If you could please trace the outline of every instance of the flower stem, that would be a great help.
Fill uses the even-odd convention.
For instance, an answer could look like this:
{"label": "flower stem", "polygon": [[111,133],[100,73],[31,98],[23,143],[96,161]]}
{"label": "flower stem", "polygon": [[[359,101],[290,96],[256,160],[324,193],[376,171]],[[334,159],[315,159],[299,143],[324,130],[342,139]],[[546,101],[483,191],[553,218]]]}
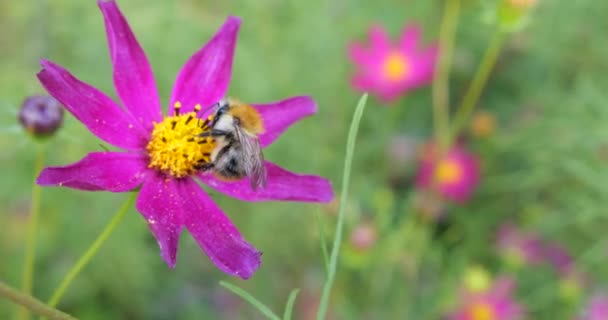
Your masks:
{"label": "flower stem", "polygon": [[94,242],[71,269],[53,293],[48,303],[51,307],[55,307],[73,280],[95,255],[98,252],[102,245],[124,217],[135,200],[138,192],[132,192],[128,198],[120,208],[116,212],[111,220]]}
{"label": "flower stem", "polygon": [[357,105],[349,131],[347,142],[345,162],[344,167],[339,211],[334,240],[330,258],[330,262],[326,281],[324,285],[317,315],[317,320],[324,320],[326,315],[329,301],[329,297],[337,269],[338,255],[340,247],[344,222],[345,209],[347,204],[348,189],[350,182],[350,177],[354,152],[359,124],[367,101],[367,94],[364,94],[360,99]]}
{"label": "flower stem", "polygon": [[0,280],[0,297],[10,300],[24,307],[28,310],[35,314],[43,316],[51,320],[77,320],[73,317],[49,306],[29,295],[19,291],[9,286]]}
{"label": "flower stem", "polygon": [[497,28],[492,37],[477,71],[455,115],[451,137],[454,138],[459,134],[463,127],[467,122],[481,95],[482,91],[486,84],[490,74],[496,62],[502,46],[505,34]]}
{"label": "flower stem", "polygon": [[[40,206],[40,197],[41,189],[34,180],[32,187],[31,206],[27,233],[26,246],[21,289],[23,293],[30,295],[32,291],[34,271],[36,246],[36,240],[38,225]],[[43,146],[39,145],[37,149],[36,161],[34,169],[34,176],[37,176],[44,166],[44,159],[45,151]],[[19,307],[17,311],[17,319],[26,320],[30,318],[30,314],[26,309]]]}
{"label": "flower stem", "polygon": [[439,43],[439,60],[435,70],[432,87],[433,99],[433,118],[435,139],[439,142],[442,150],[447,149],[449,142],[449,74],[452,62],[455,35],[460,9],[460,0],[445,0],[445,6],[440,28]]}

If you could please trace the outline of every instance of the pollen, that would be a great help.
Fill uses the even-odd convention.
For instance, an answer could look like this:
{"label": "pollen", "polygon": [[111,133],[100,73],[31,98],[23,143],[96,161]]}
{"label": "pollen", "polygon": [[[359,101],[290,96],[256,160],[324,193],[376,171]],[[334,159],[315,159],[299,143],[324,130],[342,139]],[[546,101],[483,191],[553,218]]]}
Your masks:
{"label": "pollen", "polygon": [[451,184],[457,182],[462,178],[463,174],[461,166],[458,162],[451,159],[446,159],[439,162],[435,170],[435,178],[437,183],[442,184]]}
{"label": "pollen", "polygon": [[[179,178],[191,175],[205,167],[205,165],[211,162],[210,156],[215,144],[214,138],[206,137],[200,137],[201,133],[209,129],[208,124],[211,119],[203,120],[196,117],[196,112],[191,112],[179,115],[179,107],[176,103],[176,115],[164,118],[162,122],[154,124],[154,128],[152,132],[151,139],[146,148],[150,159],[148,167],[153,168],[166,173],[174,177]],[[199,107],[194,110],[201,109]]]}
{"label": "pollen", "polygon": [[402,81],[408,75],[410,66],[408,60],[406,56],[399,52],[394,52],[387,55],[382,65],[382,73],[386,79],[393,82],[398,81]]}

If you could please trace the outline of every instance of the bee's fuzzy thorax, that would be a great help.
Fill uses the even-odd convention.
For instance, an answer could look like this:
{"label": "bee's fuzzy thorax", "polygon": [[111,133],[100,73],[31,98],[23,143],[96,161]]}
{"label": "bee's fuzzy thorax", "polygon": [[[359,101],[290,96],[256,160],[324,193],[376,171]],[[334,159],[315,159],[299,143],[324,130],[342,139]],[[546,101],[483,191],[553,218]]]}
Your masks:
{"label": "bee's fuzzy thorax", "polygon": [[258,135],[264,132],[264,127],[262,117],[256,109],[250,105],[246,104],[239,103],[233,105],[228,113],[235,118],[238,118],[240,121],[240,125],[249,133],[254,135]]}

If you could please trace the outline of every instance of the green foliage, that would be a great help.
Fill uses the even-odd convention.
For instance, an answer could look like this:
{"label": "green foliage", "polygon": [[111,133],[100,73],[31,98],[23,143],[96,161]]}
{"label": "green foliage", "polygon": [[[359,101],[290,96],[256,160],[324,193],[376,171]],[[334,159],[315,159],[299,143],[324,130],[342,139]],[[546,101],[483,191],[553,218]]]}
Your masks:
{"label": "green foliage", "polygon": [[[472,200],[464,205],[447,205],[445,219],[435,223],[414,214],[417,195],[413,187],[416,162],[393,163],[387,152],[395,135],[422,141],[432,136],[431,90],[427,87],[411,93],[387,107],[370,96],[365,117],[361,121],[344,215],[344,237],[328,314],[338,319],[439,319],[450,310],[458,297],[464,274],[472,266],[483,266],[494,275],[509,274],[517,280],[517,298],[529,311],[530,320],[570,319],[579,314],[589,294],[605,289],[608,216],[605,210],[608,186],[608,93],[608,45],[606,41],[608,2],[591,0],[539,1],[523,29],[508,37],[477,106],[497,117],[496,133],[482,139],[465,132],[462,138],[481,160],[483,178]],[[443,1],[293,1],[253,0],[230,1],[190,0],[166,1],[123,0],[119,3],[152,63],[162,100],[167,102],[176,73],[185,60],[213,34],[228,14],[243,17],[229,94],[247,102],[267,102],[298,94],[311,94],[319,104],[318,114],[293,126],[265,152],[265,157],[293,171],[317,174],[330,178],[339,191],[348,128],[359,94],[348,86],[352,68],[346,58],[347,44],[354,39],[363,40],[371,23],[383,23],[395,38],[406,23],[413,20],[423,24],[425,42],[436,41]],[[314,319],[327,273],[320,241],[334,237],[336,205],[321,206],[297,203],[245,203],[208,191],[249,240],[264,253],[262,268],[246,283],[218,272],[187,233],[181,238],[177,267],[170,271],[159,256],[158,247],[142,218],[132,209],[86,269],[76,278],[57,307],[81,319],[261,319],[261,315],[218,284],[224,278],[266,303],[270,310],[293,310],[292,319]],[[26,95],[44,93],[35,76],[41,56],[50,59],[70,69],[76,76],[115,97],[101,15],[92,1],[63,0],[0,1],[0,137],[2,177],[0,189],[0,279],[18,288],[21,276],[37,144],[16,126],[16,110]],[[90,193],[61,188],[43,188],[42,193],[33,295],[46,302],[61,280],[96,237],[123,201],[125,196],[102,192]],[[577,267],[590,277],[590,284],[577,295],[565,289],[561,278],[547,266],[510,268],[498,256],[493,244],[497,227],[508,220],[540,234],[543,239],[563,245],[574,255]],[[468,1],[462,5],[450,82],[452,101],[461,101],[491,36],[484,1]],[[103,150],[98,140],[70,115],[57,136],[46,143],[48,166],[75,162],[88,152]],[[363,221],[376,228],[376,242],[364,251],[352,245],[352,233]],[[0,320],[14,314],[13,304],[0,300]],[[302,288],[296,300],[292,288]],[[320,210],[322,223],[314,215]]]}

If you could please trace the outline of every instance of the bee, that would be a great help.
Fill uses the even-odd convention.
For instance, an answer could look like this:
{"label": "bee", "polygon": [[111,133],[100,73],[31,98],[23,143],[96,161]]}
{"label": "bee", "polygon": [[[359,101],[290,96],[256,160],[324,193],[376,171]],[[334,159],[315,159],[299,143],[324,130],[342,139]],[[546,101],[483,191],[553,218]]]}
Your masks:
{"label": "bee", "polygon": [[205,137],[211,137],[216,141],[210,157],[211,161],[201,169],[210,170],[219,178],[225,180],[234,180],[249,177],[252,189],[266,188],[267,173],[261,146],[258,137],[263,131],[262,120],[257,110],[250,105],[231,99],[223,99],[212,106],[216,109],[207,124],[209,129],[198,136]]}

